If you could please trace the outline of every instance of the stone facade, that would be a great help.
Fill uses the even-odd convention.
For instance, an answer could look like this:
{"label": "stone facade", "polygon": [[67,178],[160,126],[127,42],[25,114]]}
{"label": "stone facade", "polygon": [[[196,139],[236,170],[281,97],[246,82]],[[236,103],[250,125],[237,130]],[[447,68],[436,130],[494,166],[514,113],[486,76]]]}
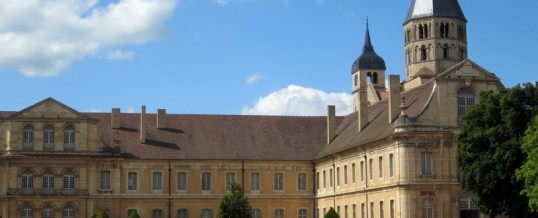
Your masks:
{"label": "stone facade", "polygon": [[[334,116],[335,106],[329,106],[327,117],[193,115],[169,115],[162,109],[147,115],[143,106],[140,114],[126,114],[112,108],[112,113],[81,113],[51,98],[46,99],[20,111],[0,113],[0,213],[0,217],[88,217],[102,209],[107,210],[111,217],[127,217],[130,210],[137,210],[141,217],[215,217],[219,203],[229,182],[237,182],[242,185],[257,217],[320,217],[333,206],[343,218],[406,217],[455,217],[468,218],[481,217],[471,200],[472,195],[463,192],[459,183],[456,161],[457,145],[454,139],[462,122],[461,116],[468,107],[479,101],[478,93],[482,91],[497,91],[502,85],[497,77],[467,58],[466,21],[456,0],[414,0],[404,26],[406,75],[403,83],[396,75],[385,76],[384,60],[374,52],[367,27],[364,52],[352,67],[352,89],[355,111],[344,117]],[[445,4],[444,10],[460,12],[451,17],[437,8],[430,14],[417,14],[415,4],[433,5],[440,2]]]}

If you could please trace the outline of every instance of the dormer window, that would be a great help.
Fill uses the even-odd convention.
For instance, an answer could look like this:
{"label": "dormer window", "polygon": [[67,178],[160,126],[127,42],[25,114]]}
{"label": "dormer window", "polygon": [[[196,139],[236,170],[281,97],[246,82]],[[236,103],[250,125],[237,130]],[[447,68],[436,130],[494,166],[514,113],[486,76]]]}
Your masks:
{"label": "dormer window", "polygon": [[44,150],[50,151],[54,150],[54,133],[55,133],[54,129],[51,125],[47,125],[49,126],[46,126],[43,132],[43,138],[44,142],[43,147]]}
{"label": "dormer window", "polygon": [[22,149],[25,150],[33,150],[34,148],[34,129],[32,126],[28,125],[24,127],[23,132],[23,144]]}
{"label": "dormer window", "polygon": [[64,150],[71,151],[75,149],[75,129],[71,126],[67,126],[64,130]]}

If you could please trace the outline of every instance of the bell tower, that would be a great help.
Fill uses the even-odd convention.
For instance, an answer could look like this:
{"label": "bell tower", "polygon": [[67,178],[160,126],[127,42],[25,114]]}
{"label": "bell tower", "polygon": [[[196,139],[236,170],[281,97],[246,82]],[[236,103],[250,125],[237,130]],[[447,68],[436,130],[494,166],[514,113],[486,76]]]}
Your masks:
{"label": "bell tower", "polygon": [[371,85],[376,92],[385,91],[385,76],[386,66],[384,61],[374,50],[370,37],[368,21],[366,22],[366,30],[363,49],[361,54],[355,61],[352,66],[352,90],[354,102],[354,107],[355,111],[359,111],[361,107],[367,107],[368,99],[368,86]]}
{"label": "bell tower", "polygon": [[441,73],[462,61],[467,59],[467,36],[466,27],[467,21],[457,0],[412,0],[407,16],[404,22],[405,56],[406,76],[406,82],[419,77],[432,77]]}

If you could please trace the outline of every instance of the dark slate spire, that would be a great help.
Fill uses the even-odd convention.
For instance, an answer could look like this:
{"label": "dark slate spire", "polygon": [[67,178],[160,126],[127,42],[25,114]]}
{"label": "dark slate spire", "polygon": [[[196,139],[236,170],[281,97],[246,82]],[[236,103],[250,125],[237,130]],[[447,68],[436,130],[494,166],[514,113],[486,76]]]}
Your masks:
{"label": "dark slate spire", "polygon": [[414,19],[428,17],[439,17],[456,18],[466,22],[467,21],[459,4],[457,0],[412,0],[407,16],[404,22],[404,24]]}
{"label": "dark slate spire", "polygon": [[356,59],[352,66],[352,74],[356,72],[360,69],[375,69],[386,70],[385,62],[384,61],[380,56],[376,54],[372,45],[370,37],[369,30],[368,20],[367,19],[366,27],[366,31],[363,49],[362,53],[359,58]]}

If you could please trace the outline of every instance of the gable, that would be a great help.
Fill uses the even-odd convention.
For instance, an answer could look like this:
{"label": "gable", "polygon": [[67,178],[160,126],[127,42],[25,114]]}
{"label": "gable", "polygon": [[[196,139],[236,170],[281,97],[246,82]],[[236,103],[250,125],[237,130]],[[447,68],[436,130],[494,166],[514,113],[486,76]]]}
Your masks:
{"label": "gable", "polygon": [[499,80],[499,78],[494,74],[486,70],[477,64],[470,60],[466,60],[461,62],[453,67],[438,75],[437,77],[440,78],[464,79],[473,79],[494,80]]}
{"label": "gable", "polygon": [[69,107],[52,98],[48,98],[44,100],[35,104],[16,113],[8,117],[12,119],[45,118],[59,118],[82,119],[87,119],[90,118]]}

